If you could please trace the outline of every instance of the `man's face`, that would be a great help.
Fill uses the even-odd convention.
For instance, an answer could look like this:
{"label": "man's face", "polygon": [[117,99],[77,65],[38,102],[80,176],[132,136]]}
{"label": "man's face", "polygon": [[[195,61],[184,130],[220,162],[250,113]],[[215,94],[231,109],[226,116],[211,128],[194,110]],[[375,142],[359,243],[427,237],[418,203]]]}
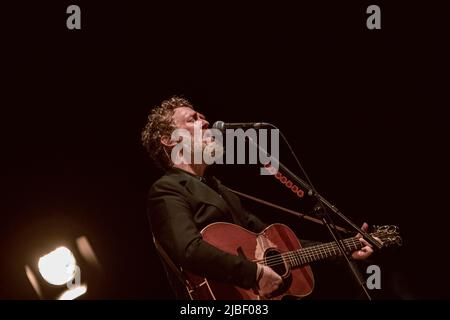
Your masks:
{"label": "man's face", "polygon": [[176,127],[179,129],[185,129],[189,131],[192,136],[194,136],[194,127],[199,126],[202,130],[202,134],[203,136],[203,131],[209,128],[209,122],[206,120],[204,115],[190,108],[186,107],[175,108],[174,113],[172,118]]}
{"label": "man's face", "polygon": [[[183,133],[179,132],[172,137],[178,141],[172,141],[172,143],[180,144],[184,149],[190,150],[190,155],[194,155],[194,161],[199,163],[203,163],[212,164],[211,159],[215,157],[220,158],[223,154],[223,149],[222,140],[216,140],[217,136],[209,129],[209,123],[202,114],[188,107],[175,108],[172,118],[177,130],[183,130]],[[193,158],[188,155],[184,154],[186,162],[192,161]],[[176,157],[179,157],[180,154],[175,151]],[[175,162],[174,157],[171,161]],[[173,151],[178,149],[172,149]],[[207,157],[206,159],[202,157]]]}
{"label": "man's face", "polygon": [[209,127],[209,122],[206,120],[204,115],[190,108],[186,107],[175,108],[174,113],[172,118],[177,129],[183,129],[187,131],[190,135],[192,151],[193,153],[197,149],[202,152],[206,146],[212,142],[210,135],[204,133]]}

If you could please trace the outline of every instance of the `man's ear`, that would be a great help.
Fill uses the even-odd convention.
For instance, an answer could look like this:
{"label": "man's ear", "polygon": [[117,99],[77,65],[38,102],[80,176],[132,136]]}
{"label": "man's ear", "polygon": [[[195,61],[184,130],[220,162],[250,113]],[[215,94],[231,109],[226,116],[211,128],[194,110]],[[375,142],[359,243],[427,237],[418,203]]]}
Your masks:
{"label": "man's ear", "polygon": [[160,138],[160,142],[165,146],[168,147],[172,147],[176,145],[177,143],[176,141],[170,140],[172,139],[168,136],[165,135]]}

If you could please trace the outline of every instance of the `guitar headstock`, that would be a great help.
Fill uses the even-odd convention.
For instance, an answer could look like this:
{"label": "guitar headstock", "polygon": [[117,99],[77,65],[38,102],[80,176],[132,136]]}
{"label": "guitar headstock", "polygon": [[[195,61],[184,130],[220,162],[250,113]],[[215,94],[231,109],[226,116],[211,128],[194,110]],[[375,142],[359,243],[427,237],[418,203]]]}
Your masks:
{"label": "guitar headstock", "polygon": [[393,225],[385,225],[381,226],[374,226],[375,230],[375,232],[371,234],[378,238],[382,241],[383,245],[383,247],[387,247],[395,245],[400,246],[402,245],[402,239],[400,235],[399,229],[397,226]]}

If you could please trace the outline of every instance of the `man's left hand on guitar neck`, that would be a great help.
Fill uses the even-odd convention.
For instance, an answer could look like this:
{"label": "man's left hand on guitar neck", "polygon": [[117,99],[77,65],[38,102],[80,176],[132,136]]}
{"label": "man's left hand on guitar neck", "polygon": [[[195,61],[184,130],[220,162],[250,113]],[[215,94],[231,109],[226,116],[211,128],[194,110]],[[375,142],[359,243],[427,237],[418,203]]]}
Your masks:
{"label": "man's left hand on guitar neck", "polygon": [[[360,239],[360,240],[365,246],[361,248],[361,249],[354,252],[353,252],[351,257],[355,260],[364,260],[368,258],[373,252],[373,248],[372,247],[367,241],[363,239],[361,234],[357,233],[359,234],[356,237]],[[364,223],[361,228],[364,232],[368,230],[368,224]],[[380,242],[382,241],[379,238],[373,237]]]}

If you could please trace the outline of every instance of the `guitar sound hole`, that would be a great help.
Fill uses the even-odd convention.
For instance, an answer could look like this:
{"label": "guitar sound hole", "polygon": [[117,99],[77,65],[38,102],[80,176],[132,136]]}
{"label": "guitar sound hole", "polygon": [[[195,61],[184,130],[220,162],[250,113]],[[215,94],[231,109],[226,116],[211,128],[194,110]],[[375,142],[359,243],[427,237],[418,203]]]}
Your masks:
{"label": "guitar sound hole", "polygon": [[285,275],[287,273],[286,266],[283,260],[280,255],[280,252],[274,249],[268,249],[265,253],[265,264],[270,267],[278,274],[281,276]]}

